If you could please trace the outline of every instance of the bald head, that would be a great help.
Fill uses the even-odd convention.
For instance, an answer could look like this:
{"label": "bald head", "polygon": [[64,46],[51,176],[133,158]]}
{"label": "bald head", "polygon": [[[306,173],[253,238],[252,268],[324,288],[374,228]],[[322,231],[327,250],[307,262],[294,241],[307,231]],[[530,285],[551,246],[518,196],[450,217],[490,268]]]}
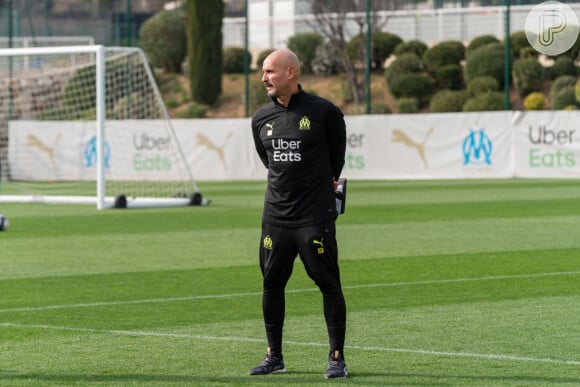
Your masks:
{"label": "bald head", "polygon": [[262,81],[266,88],[269,97],[277,99],[280,104],[287,106],[292,95],[298,92],[298,78],[300,71],[300,63],[298,58],[295,53],[290,50],[285,49],[281,49],[273,52],[266,57],[263,63],[262,69],[263,73],[262,77]]}
{"label": "bald head", "polygon": [[286,49],[282,49],[278,50],[274,50],[266,59],[269,59],[275,63],[285,67],[291,67],[295,69],[297,74],[301,73],[300,72],[300,62],[297,56],[293,51]]}

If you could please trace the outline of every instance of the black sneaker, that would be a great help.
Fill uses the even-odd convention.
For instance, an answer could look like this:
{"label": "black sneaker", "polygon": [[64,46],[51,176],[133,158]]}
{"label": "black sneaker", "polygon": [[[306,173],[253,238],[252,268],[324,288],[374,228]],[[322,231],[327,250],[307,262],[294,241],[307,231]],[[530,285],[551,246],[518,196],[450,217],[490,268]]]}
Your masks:
{"label": "black sneaker", "polygon": [[348,373],[346,364],[342,355],[338,350],[336,350],[329,353],[329,364],[327,370],[325,374],[325,378],[346,378]]}
{"label": "black sneaker", "polygon": [[281,357],[274,356],[269,353],[268,352],[261,364],[254,368],[249,371],[249,375],[263,375],[281,373],[285,373],[286,371],[283,360]]}

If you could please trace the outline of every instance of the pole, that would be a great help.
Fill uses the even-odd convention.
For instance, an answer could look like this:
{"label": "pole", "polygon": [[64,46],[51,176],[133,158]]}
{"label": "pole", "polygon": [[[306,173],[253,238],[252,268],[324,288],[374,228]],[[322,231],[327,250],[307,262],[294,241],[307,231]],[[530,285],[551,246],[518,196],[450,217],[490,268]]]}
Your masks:
{"label": "pole", "polygon": [[367,25],[366,48],[366,69],[365,73],[366,93],[366,114],[371,114],[371,79],[372,43],[372,35],[371,12],[371,0],[366,0],[366,19]]}
{"label": "pole", "polygon": [[126,3],[126,15],[125,19],[126,25],[125,24],[126,30],[126,46],[129,47],[133,44],[131,44],[132,36],[132,17],[131,0],[127,0]]}
{"label": "pole", "polygon": [[250,65],[249,62],[249,23],[248,19],[249,15],[248,8],[248,0],[245,0],[245,5],[244,7],[245,11],[244,44],[244,66],[245,88],[244,102],[245,106],[245,117],[249,116],[249,80]]}
{"label": "pole", "polygon": [[[9,85],[8,87],[9,95],[8,118],[9,120],[13,118],[14,108],[14,101],[12,80],[13,74],[13,58],[9,56],[9,70],[8,68],[9,76]],[[13,0],[8,0],[8,33],[9,37],[8,42],[8,48],[11,49],[13,48],[13,37],[14,33],[13,16]]]}
{"label": "pole", "polygon": [[506,6],[505,15],[505,37],[504,68],[504,110],[510,110],[510,60],[511,56],[510,35],[510,0],[503,0]]}

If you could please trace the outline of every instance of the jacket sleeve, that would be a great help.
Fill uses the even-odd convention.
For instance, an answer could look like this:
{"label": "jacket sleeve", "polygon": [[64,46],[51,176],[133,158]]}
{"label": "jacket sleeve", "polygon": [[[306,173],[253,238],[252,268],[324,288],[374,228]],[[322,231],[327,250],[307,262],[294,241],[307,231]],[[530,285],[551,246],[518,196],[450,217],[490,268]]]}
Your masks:
{"label": "jacket sleeve", "polygon": [[265,167],[268,168],[269,165],[268,160],[267,152],[263,145],[259,134],[260,130],[260,126],[258,122],[254,119],[252,119],[252,133],[255,146],[257,153]]}
{"label": "jacket sleeve", "polygon": [[334,179],[337,180],[340,176],[345,163],[346,141],[346,126],[343,114],[338,107],[334,106],[327,112],[326,123],[326,129],[331,166]]}

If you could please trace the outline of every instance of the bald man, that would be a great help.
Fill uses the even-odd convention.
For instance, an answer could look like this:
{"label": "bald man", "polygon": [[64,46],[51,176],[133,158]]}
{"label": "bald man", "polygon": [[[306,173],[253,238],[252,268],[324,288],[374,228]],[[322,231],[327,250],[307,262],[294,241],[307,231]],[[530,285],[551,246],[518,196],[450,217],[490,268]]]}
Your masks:
{"label": "bald man", "polygon": [[250,375],[262,375],[286,372],[282,350],[283,327],[285,314],[285,287],[291,275],[295,258],[299,256],[309,276],[319,288],[322,294],[324,315],[329,339],[328,367],[325,374],[325,378],[344,378],[348,374],[343,354],[346,326],[346,305],[341,286],[335,226],[337,215],[335,196],[336,185],[345,162],[346,130],[343,114],[335,105],[324,99],[305,92],[299,83],[300,63],[296,55],[290,50],[276,50],[263,61],[262,80],[271,102],[259,109],[252,118],[252,132],[257,152],[268,172],[262,220],[262,229],[259,252],[260,267],[263,277],[263,289],[262,306],[268,346],[266,356],[262,363],[249,371]]}

